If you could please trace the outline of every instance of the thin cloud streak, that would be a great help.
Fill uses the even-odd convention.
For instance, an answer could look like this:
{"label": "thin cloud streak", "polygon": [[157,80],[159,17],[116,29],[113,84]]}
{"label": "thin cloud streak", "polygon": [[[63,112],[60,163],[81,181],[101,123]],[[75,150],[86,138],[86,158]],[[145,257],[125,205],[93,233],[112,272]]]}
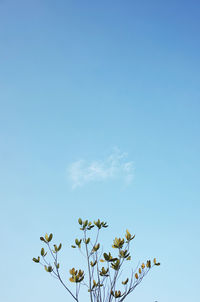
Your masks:
{"label": "thin cloud streak", "polygon": [[122,153],[119,149],[115,149],[108,157],[103,160],[95,160],[90,162],[85,160],[79,160],[72,163],[69,167],[67,171],[70,183],[71,183],[72,189],[77,189],[75,188],[81,187],[89,183],[94,182],[103,182],[109,180],[121,180],[126,186],[132,182],[134,175],[133,161],[126,161],[127,155],[126,153]]}

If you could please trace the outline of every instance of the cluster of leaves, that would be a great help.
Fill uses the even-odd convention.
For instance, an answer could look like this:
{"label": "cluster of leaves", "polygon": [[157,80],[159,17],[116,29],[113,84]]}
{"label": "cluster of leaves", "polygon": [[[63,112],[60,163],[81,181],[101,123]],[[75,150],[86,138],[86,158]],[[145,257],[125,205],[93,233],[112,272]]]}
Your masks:
{"label": "cluster of leaves", "polygon": [[81,282],[84,278],[84,271],[80,270],[78,271],[74,269],[76,268],[72,268],[70,271],[70,274],[73,276],[68,279],[72,282],[78,283]]}
{"label": "cluster of leaves", "polygon": [[[40,240],[44,242],[47,246],[50,251],[51,255],[53,256],[54,262],[54,269],[53,267],[50,263],[46,261],[45,256],[46,258],[47,252],[44,248],[41,248],[41,253],[40,251],[41,256],[40,258],[40,256],[37,257],[32,259],[35,263],[39,263],[43,265],[44,268],[47,272],[52,273],[55,275],[56,275],[56,273],[59,268],[59,264],[57,261],[57,253],[61,250],[62,244],[60,243],[58,247],[55,243],[54,245],[54,249],[51,249],[49,244],[51,241],[53,237],[53,236],[52,232],[50,235],[46,234],[45,233],[45,237],[40,237]],[[43,262],[42,263],[41,258],[42,257]],[[55,256],[53,255],[54,253],[55,255]]]}
{"label": "cluster of leaves", "polygon": [[[46,233],[45,237],[40,237],[40,240],[44,242],[50,255],[53,260],[53,264],[46,260],[47,252],[43,247],[41,250],[41,255],[36,258],[33,258],[33,261],[42,265],[46,271],[59,280],[65,288],[77,302],[79,301],[79,296],[80,286],[83,285],[87,286],[91,302],[110,302],[114,299],[117,299],[117,301],[122,302],[136,287],[153,266],[159,266],[160,264],[154,257],[153,261],[147,260],[146,264],[142,263],[139,268],[131,273],[130,277],[119,283],[120,277],[120,270],[125,262],[131,260],[131,256],[129,251],[131,242],[135,237],[127,229],[124,238],[116,237],[113,241],[112,247],[117,253],[116,257],[110,252],[104,253],[98,240],[100,230],[108,227],[107,223],[99,220],[92,222],[87,220],[83,221],[80,217],[78,221],[80,229],[83,233],[82,239],[76,238],[75,243],[70,247],[77,248],[82,254],[84,253],[86,259],[88,271],[88,277],[85,281],[85,272],[82,270],[73,268],[69,270],[70,276],[69,281],[76,284],[76,289],[74,294],[72,292],[62,279],[59,270],[60,266],[58,262],[58,253],[62,246],[61,242],[58,246],[54,243],[53,248],[50,244],[54,235]],[[96,226],[97,231],[96,237],[94,241],[88,236],[88,232],[94,228]]]}

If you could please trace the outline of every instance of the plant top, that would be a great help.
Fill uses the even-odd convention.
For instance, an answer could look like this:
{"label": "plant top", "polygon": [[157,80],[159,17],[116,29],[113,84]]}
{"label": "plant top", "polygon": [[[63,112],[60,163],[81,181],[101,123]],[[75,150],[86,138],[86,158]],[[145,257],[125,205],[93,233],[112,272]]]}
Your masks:
{"label": "plant top", "polygon": [[[47,272],[60,281],[60,282],[72,297],[78,302],[80,301],[79,295],[81,286],[86,286],[90,297],[90,302],[111,302],[113,299],[118,302],[122,302],[141,282],[144,277],[155,266],[159,266],[160,264],[155,258],[139,265],[134,271],[132,269],[131,276],[120,279],[121,275],[122,267],[126,262],[131,260],[131,256],[129,251],[131,242],[135,237],[127,229],[124,238],[115,237],[113,241],[112,247],[115,251],[117,255],[115,256],[109,251],[104,253],[99,241],[99,231],[108,227],[107,223],[99,220],[92,222],[87,220],[83,221],[80,217],[78,221],[80,229],[83,233],[83,237],[75,239],[75,243],[71,247],[75,249],[76,248],[85,256],[87,268],[87,275],[84,270],[83,270],[72,267],[69,271],[69,281],[75,284],[75,288],[73,292],[66,283],[60,272],[60,264],[58,260],[58,255],[62,247],[61,243],[58,245],[52,244],[53,234],[45,234],[45,236],[39,239],[45,244],[46,248],[42,247],[39,257],[31,259],[36,263],[41,264]],[[87,235],[94,227],[97,229],[96,236],[94,241]],[[47,253],[51,260],[47,259]]]}

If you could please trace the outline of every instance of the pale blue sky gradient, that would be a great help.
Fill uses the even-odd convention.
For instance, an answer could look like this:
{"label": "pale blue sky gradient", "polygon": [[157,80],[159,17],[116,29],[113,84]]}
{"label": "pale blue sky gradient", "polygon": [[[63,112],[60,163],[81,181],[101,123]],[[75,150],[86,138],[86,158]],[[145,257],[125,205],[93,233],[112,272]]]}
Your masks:
{"label": "pale blue sky gradient", "polygon": [[[1,0],[0,5],[0,179],[1,246],[0,302],[73,301],[61,286],[31,260],[33,256],[37,256],[41,246],[39,237],[46,232],[54,232],[57,242],[62,241],[64,246],[62,254],[66,280],[70,277],[67,270],[81,261],[81,256],[69,248],[78,233],[77,217],[93,219],[100,218],[107,221],[110,226],[101,237],[107,245],[116,234],[122,236],[126,228],[136,234],[134,245],[132,266],[147,258],[156,256],[163,265],[153,270],[127,301],[158,302],[186,302],[200,300],[198,267],[200,247],[199,239],[200,153],[200,55],[199,22],[200,6],[199,1],[158,1],[153,0],[127,1],[64,1],[39,0],[19,1]],[[89,182],[72,190],[67,169],[75,161],[104,161],[113,151],[113,147],[127,153],[127,161],[134,162],[134,179],[127,187],[120,178]],[[83,301],[88,301],[84,295]]]}

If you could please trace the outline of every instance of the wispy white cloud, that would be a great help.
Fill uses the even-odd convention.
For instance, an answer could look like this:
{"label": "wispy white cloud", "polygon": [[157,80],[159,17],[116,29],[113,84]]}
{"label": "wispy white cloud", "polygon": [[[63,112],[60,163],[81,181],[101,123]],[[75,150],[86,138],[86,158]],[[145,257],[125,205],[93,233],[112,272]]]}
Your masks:
{"label": "wispy white cloud", "polygon": [[87,161],[85,160],[79,160],[72,163],[67,170],[69,179],[73,189],[83,186],[88,183],[93,182],[102,182],[108,180],[112,180],[119,179],[126,185],[131,183],[133,179],[134,173],[133,161],[126,161],[127,153],[122,153],[117,147],[108,157],[102,160]]}

